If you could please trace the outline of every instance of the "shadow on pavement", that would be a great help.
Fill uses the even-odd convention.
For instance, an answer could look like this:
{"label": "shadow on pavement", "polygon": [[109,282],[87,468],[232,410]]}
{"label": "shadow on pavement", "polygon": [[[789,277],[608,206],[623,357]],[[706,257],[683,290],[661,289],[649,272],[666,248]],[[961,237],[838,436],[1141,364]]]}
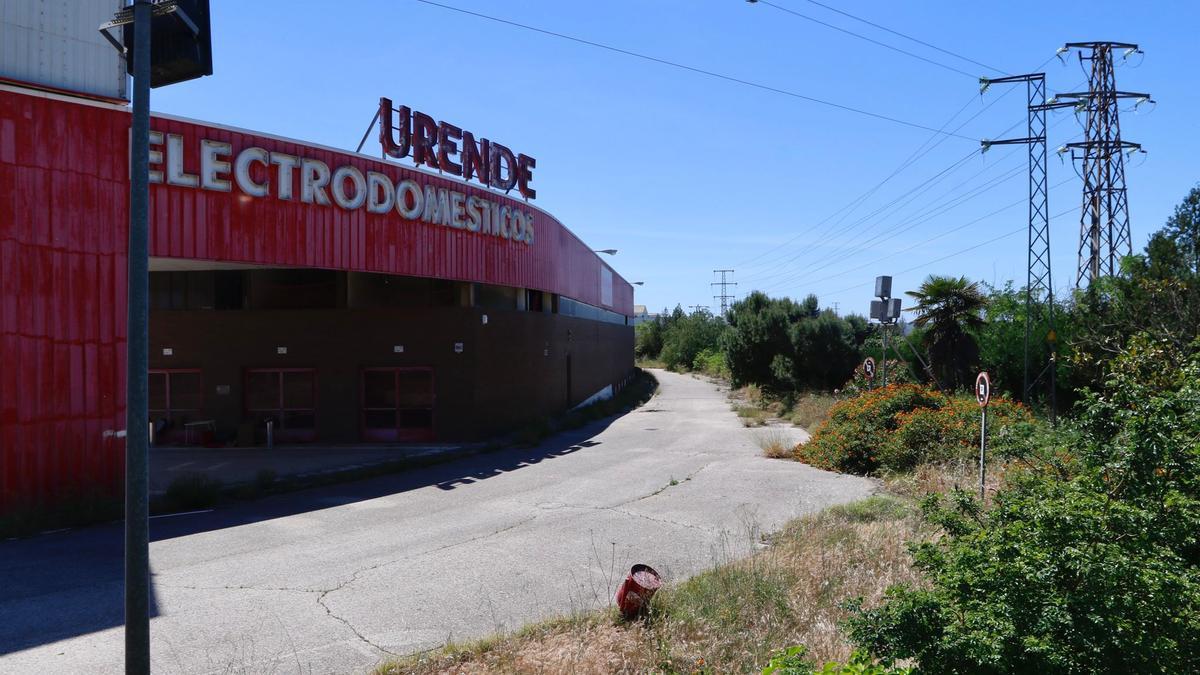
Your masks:
{"label": "shadow on pavement", "polygon": [[[123,525],[119,522],[72,531],[51,533],[25,539],[0,542],[0,655],[123,625]],[[590,440],[620,416],[600,420],[550,438],[536,447],[502,449],[372,478],[265,497],[255,501],[236,503],[209,511],[154,517],[149,525],[151,542],[259,522],[358,502],[431,486],[447,491],[466,489],[478,482],[545,461],[598,446],[601,442]],[[151,617],[159,614],[151,585]]]}

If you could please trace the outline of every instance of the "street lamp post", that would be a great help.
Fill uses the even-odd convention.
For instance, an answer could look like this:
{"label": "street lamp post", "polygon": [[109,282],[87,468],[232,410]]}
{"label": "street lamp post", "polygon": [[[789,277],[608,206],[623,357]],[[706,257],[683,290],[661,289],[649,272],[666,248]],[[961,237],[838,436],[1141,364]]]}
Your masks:
{"label": "street lamp post", "polygon": [[[125,617],[125,672],[131,674],[149,674],[151,667],[149,616],[150,580],[148,537],[149,416],[148,412],[149,292],[149,88],[164,86],[212,74],[209,10],[207,0],[178,0],[168,3],[155,0],[132,0],[97,30],[124,57],[133,79],[129,177],[130,183],[127,263],[126,406],[125,443],[125,540],[124,601]],[[157,55],[151,60],[151,39],[155,42]],[[119,28],[120,40],[109,31]]]}

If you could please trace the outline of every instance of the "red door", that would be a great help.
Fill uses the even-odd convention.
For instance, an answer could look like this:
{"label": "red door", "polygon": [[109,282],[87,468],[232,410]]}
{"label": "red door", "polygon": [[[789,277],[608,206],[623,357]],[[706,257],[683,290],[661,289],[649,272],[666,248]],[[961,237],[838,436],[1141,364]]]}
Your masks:
{"label": "red door", "polygon": [[362,375],[362,436],[364,440],[390,442],[414,442],[434,440],[433,419],[434,395],[432,370],[427,368],[365,368]]}
{"label": "red door", "polygon": [[[183,442],[200,442],[206,439],[203,433],[188,434],[188,426],[199,424],[203,402],[203,381],[200,369],[151,369],[148,374],[149,418],[154,427],[154,440],[156,445]],[[212,429],[208,425],[203,429]]]}
{"label": "red door", "polygon": [[316,440],[315,419],[317,401],[316,392],[316,369],[291,368],[287,369],[251,369],[246,371],[245,399],[248,419],[254,424],[256,439],[265,439],[266,421],[273,421],[274,436],[275,442],[305,442]]}

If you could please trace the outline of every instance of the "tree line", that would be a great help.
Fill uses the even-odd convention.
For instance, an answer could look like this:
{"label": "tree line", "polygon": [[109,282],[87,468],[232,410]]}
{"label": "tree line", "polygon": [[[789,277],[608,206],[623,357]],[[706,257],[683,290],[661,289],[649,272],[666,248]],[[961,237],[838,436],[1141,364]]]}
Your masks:
{"label": "tree line", "polygon": [[[879,331],[859,315],[839,316],[810,294],[799,301],[755,291],[735,303],[723,317],[701,309],[687,314],[680,306],[636,327],[636,351],[639,359],[660,361],[672,370],[699,370],[726,377],[736,386],[757,385],[770,394],[783,397],[805,390],[836,390],[851,381],[864,356],[889,359],[889,379],[928,383],[948,392],[969,387],[979,369],[990,372],[996,390],[1020,399],[1023,393],[1027,305],[1024,288],[1010,283],[995,288],[963,277],[930,276],[916,289],[906,292],[909,300],[905,309],[916,316],[902,337],[894,330],[885,355]],[[1043,318],[1030,327],[1032,364],[1048,364],[1054,350],[1058,400],[1068,408],[1081,389],[1101,386],[1107,364],[1124,350],[1131,336],[1145,332],[1172,342],[1183,350],[1197,337],[1200,323],[1200,186],[1192,190],[1141,253],[1125,258],[1120,275],[1096,280],[1088,288],[1054,300],[1057,321],[1053,332],[1046,321],[1048,297],[1034,297],[1031,315]]]}

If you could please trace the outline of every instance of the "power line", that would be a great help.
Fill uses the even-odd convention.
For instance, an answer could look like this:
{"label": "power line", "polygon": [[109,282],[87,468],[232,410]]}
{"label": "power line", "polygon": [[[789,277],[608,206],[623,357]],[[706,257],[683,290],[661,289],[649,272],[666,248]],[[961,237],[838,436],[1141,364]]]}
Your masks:
{"label": "power line", "polygon": [[[1007,238],[1027,231],[1027,224],[996,237],[936,259],[924,262],[893,274],[896,275],[908,273],[969,252]],[[862,283],[857,283],[851,286],[830,292],[829,295],[834,295],[861,287]],[[1051,220],[1056,219],[1080,208],[1075,206],[1051,216]],[[1024,203],[1025,199],[1013,205]]]}
{"label": "power line", "polygon": [[[922,213],[912,216],[898,224],[898,228],[880,238],[872,240],[873,244],[889,241],[914,228],[948,212],[978,196],[1015,178],[1024,171],[1024,167],[1018,166],[997,177],[991,179],[964,194],[932,207]],[[771,289],[785,284],[794,284],[808,281],[819,272],[842,261],[834,259],[814,268],[808,268],[788,273],[773,283]],[[907,251],[978,222],[1025,202],[1019,200],[996,211],[946,231],[936,237],[895,252],[895,254]],[[847,272],[841,272],[828,278],[835,278]],[[863,265],[852,270],[867,266]]]}
{"label": "power line", "polygon": [[[798,259],[808,254],[814,249],[827,243],[838,236],[898,203],[904,201],[906,205],[944,179],[978,154],[971,152],[961,157],[940,171],[897,196],[885,204],[851,222],[841,229],[836,229],[842,220],[835,222],[831,228],[823,233],[805,248],[787,257],[779,258],[756,274],[751,275],[746,279],[759,279],[775,277],[781,275],[775,271],[785,268]],[[782,273],[790,275],[791,271],[786,271]]]}
{"label": "power line", "polygon": [[[1023,198],[1007,204],[984,215],[963,223],[929,238],[915,243],[907,247],[896,250],[872,261],[822,277],[822,281],[837,278],[879,263],[901,254],[921,247],[1009,210],[1027,202],[1027,199]],[[805,270],[787,279],[782,280],[768,287],[768,289],[810,281],[811,275],[819,270]],[[1070,181],[1068,180],[1053,186],[1058,187]],[[1017,173],[1013,173],[1008,179],[1016,177]],[[1018,167],[1016,171],[1020,171],[1023,167]]]}
{"label": "power line", "polygon": [[[959,195],[919,213],[911,215],[897,223],[895,229],[882,238],[871,241],[875,244],[889,240],[958,206],[1014,178],[1022,171],[1023,167],[1015,167],[1000,176],[990,179],[982,185],[973,188],[963,195]],[[807,279],[811,274],[837,264],[838,259],[834,258],[817,267],[798,271],[771,273],[761,273],[752,277],[760,280],[786,278],[796,281]],[[864,222],[902,200],[906,200],[899,208],[905,207],[943,178],[944,176],[908,196],[903,195],[850,224],[849,229]],[[992,168],[986,167],[943,193],[935,201],[941,200]],[[831,237],[827,237],[813,244],[813,248],[829,243]],[[881,220],[872,225],[868,225],[863,234],[885,222]],[[803,256],[807,251],[800,251],[786,263]],[[1051,129],[1070,118],[1063,117],[1053,124]],[[1011,151],[1002,159],[1007,159],[1015,151]],[[775,265],[770,272],[784,265]],[[1008,133],[1013,126],[1000,134]]]}
{"label": "power line", "polygon": [[816,18],[773,3],[766,0],[750,0],[751,3],[765,5],[786,13],[852,36],[871,43],[952,72],[976,79],[978,75],[942,63],[919,55],[829,23]]}
{"label": "power line", "polygon": [[[755,279],[774,278],[786,273],[777,273],[776,270],[800,258],[813,249],[829,242],[837,237],[850,231],[870,218],[897,203],[905,200],[901,207],[905,206],[942,179],[943,174],[947,175],[958,168],[970,155],[968,155],[943,170],[887,203],[846,226],[840,230],[832,229],[828,230],[813,243],[808,248],[788,257],[779,257],[769,262],[763,263],[769,267],[757,273],[749,275],[748,279]],[[852,207],[856,208],[866,198],[892,177],[890,176],[879,184],[843,208],[819,222],[818,226],[828,221],[840,212]],[[984,112],[993,104],[1000,100],[996,99],[990,104],[957,127],[954,131],[957,131]],[[801,232],[782,244],[778,245],[775,250],[779,249],[790,244],[805,234]],[[1003,135],[1025,122],[1025,120],[1020,120],[998,134]],[[834,229],[850,213],[846,213],[833,224]],[[892,175],[893,176],[908,165],[903,163]],[[1054,123],[1055,128],[1067,118],[1063,118]],[[1054,58],[1053,55],[1040,65],[1044,65]],[[932,149],[944,139],[944,138],[928,150],[922,156]],[[759,259],[764,255],[769,255],[771,250],[764,254],[760,254]],[[1011,93],[1011,89],[1006,91],[1001,96]],[[982,171],[975,174],[972,178],[981,174]],[[952,190],[966,183],[965,182],[956,186]]]}
{"label": "power line", "polygon": [[[943,136],[926,149],[925,146],[939,135],[933,134],[928,138],[905,160],[890,174],[872,188],[817,223],[812,228],[818,227],[838,216],[843,214],[832,226],[836,227],[846,217],[894,177],[931,152],[949,136]],[[802,230],[789,239],[764,253],[739,264],[743,267],[754,261],[762,258],[789,245],[808,233]],[[985,112],[1011,91],[1007,90],[998,97],[990,102],[969,118],[957,126],[952,133],[960,130]],[[977,98],[973,94],[964,105],[941,126],[943,130]],[[1019,122],[1011,126],[1003,134],[1020,124]],[[959,160],[955,164],[974,154],[970,153]],[[922,182],[912,189],[917,189],[926,183]],[[944,172],[955,167],[951,164]],[[771,263],[765,264],[773,264],[781,259],[777,258]],[[794,260],[798,255],[788,260]],[[943,173],[939,172],[935,177]]]}
{"label": "power line", "polygon": [[[944,237],[986,220],[1027,202],[1027,199],[1020,199],[986,214],[924,240],[915,243],[903,249],[899,249],[868,263],[824,277],[823,280],[834,279],[879,263],[901,254],[917,249]],[[1060,187],[1071,181],[1067,179],[1054,185],[1052,189]],[[797,279],[787,283],[798,283]],[[806,281],[805,278],[798,281]]]}
{"label": "power line", "polygon": [[1006,71],[980,62],[952,51],[945,49],[906,34],[876,23],[829,5],[813,0],[805,0],[810,3],[879,29],[906,39],[943,53],[984,68],[1007,75]]}
{"label": "power line", "polygon": [[538,33],[629,56],[726,81],[762,90],[893,123],[900,125],[972,141],[980,140],[953,133],[949,133],[927,126],[854,107],[810,96],[796,92],[712,71],[585,39],[465,9],[428,0],[415,0],[420,3],[484,19]]}
{"label": "power line", "polygon": [[[926,150],[925,146],[934,138],[938,138],[939,134],[931,134],[903,161],[890,174],[863,193],[813,225],[813,228],[818,227],[831,220],[848,209],[852,212],[857,206],[870,197],[893,178],[933,150],[947,136],[942,136],[938,142]],[[785,241],[761,253],[738,264],[740,266],[745,266],[784,248],[805,235],[806,231],[801,231]],[[943,123],[939,130],[943,130],[969,106],[975,101],[976,97],[972,95],[962,107]]]}

